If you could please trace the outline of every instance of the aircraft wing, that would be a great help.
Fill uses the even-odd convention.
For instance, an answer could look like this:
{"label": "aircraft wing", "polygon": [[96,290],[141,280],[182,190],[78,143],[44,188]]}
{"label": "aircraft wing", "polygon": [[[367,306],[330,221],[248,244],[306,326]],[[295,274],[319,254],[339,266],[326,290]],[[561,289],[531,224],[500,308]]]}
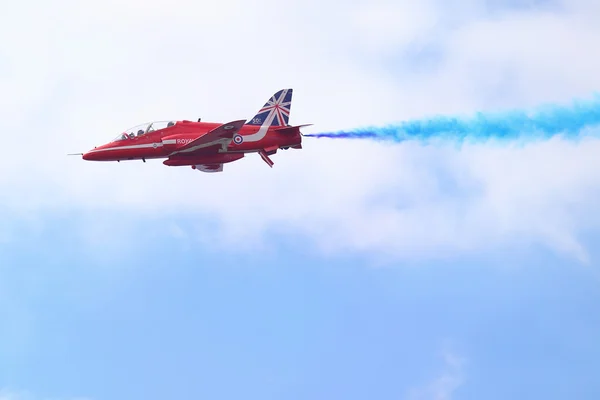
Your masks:
{"label": "aircraft wing", "polygon": [[175,151],[173,154],[192,154],[196,151],[219,145],[225,147],[230,143],[234,136],[242,127],[246,122],[246,120],[237,120],[219,126],[194,140],[183,147]]}

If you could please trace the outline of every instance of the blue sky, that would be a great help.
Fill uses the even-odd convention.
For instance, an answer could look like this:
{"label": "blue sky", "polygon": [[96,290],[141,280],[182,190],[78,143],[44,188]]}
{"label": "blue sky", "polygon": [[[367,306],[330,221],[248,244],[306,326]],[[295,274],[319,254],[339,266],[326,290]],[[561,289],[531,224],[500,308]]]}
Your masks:
{"label": "blue sky", "polygon": [[[217,254],[204,247],[189,248],[178,239],[142,233],[132,240],[129,254],[116,260],[104,260],[81,248],[69,217],[58,229],[58,221],[48,221],[48,230],[41,234],[25,232],[30,241],[37,242],[35,255],[25,251],[30,245],[3,246],[3,293],[13,301],[3,304],[3,314],[11,323],[2,335],[2,377],[12,387],[47,394],[45,398],[70,398],[84,395],[90,398],[189,398],[193,397],[310,398],[406,398],[411,390],[448,387],[448,398],[431,395],[422,398],[499,399],[508,397],[593,398],[599,389],[595,373],[599,353],[597,337],[600,320],[595,310],[599,300],[598,280],[592,279],[589,270],[541,252],[531,257],[510,256],[450,263],[432,263],[374,268],[352,257],[324,257],[307,255],[303,246],[272,239],[278,254]],[[445,364],[445,356],[459,361],[458,366]],[[447,385],[435,381],[443,375],[450,379]]]}
{"label": "blue sky", "polygon": [[[253,5],[231,0],[215,5],[182,0],[78,2],[66,0],[55,3],[13,3],[0,19],[0,85],[6,94],[2,109],[5,149],[28,148],[27,154],[10,150],[0,161],[0,400],[70,400],[194,398],[305,399],[321,398],[430,400],[564,398],[597,399],[600,393],[596,372],[600,366],[600,275],[598,271],[600,144],[593,137],[576,143],[561,139],[513,145],[494,143],[468,145],[306,140],[304,150],[277,153],[273,170],[253,156],[226,166],[224,174],[206,175],[187,168],[168,168],[159,163],[92,164],[64,154],[85,150],[111,139],[122,129],[148,120],[182,118],[221,121],[250,117],[278,88],[295,88],[290,123],[315,123],[307,132],[329,131],[442,114],[522,107],[589,97],[600,87],[600,58],[587,50],[600,39],[595,1],[521,2],[360,1],[342,6],[334,1],[291,1],[285,6],[265,0]],[[284,12],[286,25],[276,25]]]}

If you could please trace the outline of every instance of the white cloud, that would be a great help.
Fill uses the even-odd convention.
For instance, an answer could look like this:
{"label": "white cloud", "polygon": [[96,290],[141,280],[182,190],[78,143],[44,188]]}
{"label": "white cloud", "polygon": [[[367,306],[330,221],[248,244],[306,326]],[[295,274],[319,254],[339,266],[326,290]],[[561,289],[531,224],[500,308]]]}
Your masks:
{"label": "white cloud", "polygon": [[407,46],[425,36],[440,23],[440,9],[430,0],[418,2],[400,1],[373,1],[361,4],[349,14],[352,27],[356,30],[357,44],[361,46],[362,50],[376,56],[383,54],[388,54],[396,49]]}
{"label": "white cloud", "polygon": [[[18,217],[56,210],[93,212],[96,208],[201,220],[207,215],[220,221],[218,236],[249,246],[259,243],[263,232],[274,229],[307,234],[325,251],[364,251],[390,257],[420,259],[541,244],[586,262],[588,256],[577,237],[583,231],[600,227],[594,212],[600,204],[599,142],[591,139],[577,143],[558,139],[515,147],[494,144],[422,146],[411,142],[399,145],[353,141],[305,140],[305,150],[282,152],[274,157],[275,167],[271,170],[256,156],[226,166],[225,174],[204,175],[187,168],[166,168],[160,162],[107,164],[87,163],[64,154],[85,150],[113,138],[122,128],[153,119],[184,118],[223,121],[251,116],[276,89],[294,87],[293,123],[316,123],[312,131],[350,128],[432,114],[474,111],[483,108],[533,105],[547,101],[569,101],[571,96],[587,96],[600,85],[597,74],[600,58],[590,50],[600,37],[600,28],[590,22],[598,12],[593,2],[570,3],[566,13],[507,11],[491,19],[478,1],[468,11],[440,2],[360,2],[342,7],[336,2],[247,3],[231,1],[217,5],[178,0],[145,2],[70,2],[40,3],[31,16],[28,3],[13,3],[2,17],[0,49],[0,84],[6,96],[2,108],[5,153],[0,161],[0,203]],[[442,56],[433,70],[404,69],[402,57],[391,63],[390,55],[401,55],[416,42],[434,45]],[[213,232],[200,231],[197,236],[214,240]]]}

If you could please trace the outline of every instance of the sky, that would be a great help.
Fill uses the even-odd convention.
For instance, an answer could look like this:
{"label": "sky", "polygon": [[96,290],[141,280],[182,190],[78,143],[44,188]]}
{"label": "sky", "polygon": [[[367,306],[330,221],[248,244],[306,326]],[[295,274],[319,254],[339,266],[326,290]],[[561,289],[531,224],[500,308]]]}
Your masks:
{"label": "sky", "polygon": [[600,88],[600,60],[595,49],[600,38],[600,2],[589,0],[457,0],[389,1],[271,0],[210,2],[183,0],[28,1],[4,3],[0,15],[0,110],[4,154],[0,160],[0,400],[235,399],[378,399],[411,400],[598,399],[600,358],[600,216],[600,142],[592,137],[512,143],[393,143],[305,138],[302,150],[279,151],[272,170],[256,155],[227,165],[221,174],[203,174],[186,167],[166,167],[160,162],[96,163],[66,156],[108,142],[126,128],[151,120],[184,119],[223,122],[251,117],[279,89],[294,88],[290,124],[314,123],[303,132],[314,133],[392,123],[435,115],[468,115],[478,111],[499,111],[592,98]]}

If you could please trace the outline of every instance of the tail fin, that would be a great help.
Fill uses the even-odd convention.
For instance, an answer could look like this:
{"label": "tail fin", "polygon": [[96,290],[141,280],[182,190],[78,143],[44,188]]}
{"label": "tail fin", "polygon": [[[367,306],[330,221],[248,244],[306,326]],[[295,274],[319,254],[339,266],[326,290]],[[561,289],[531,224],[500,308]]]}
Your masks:
{"label": "tail fin", "polygon": [[274,94],[264,105],[253,118],[248,121],[246,125],[265,126],[279,126],[284,127],[288,125],[292,99],[293,89],[282,89]]}

